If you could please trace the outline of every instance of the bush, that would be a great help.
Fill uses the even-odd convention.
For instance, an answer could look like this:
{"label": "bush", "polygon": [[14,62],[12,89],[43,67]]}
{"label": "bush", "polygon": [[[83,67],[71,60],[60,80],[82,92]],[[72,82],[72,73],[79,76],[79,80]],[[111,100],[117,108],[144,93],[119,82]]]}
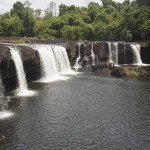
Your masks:
{"label": "bush", "polygon": [[127,76],[134,76],[138,77],[140,74],[140,73],[132,69],[131,70],[127,68],[124,68],[124,70]]}

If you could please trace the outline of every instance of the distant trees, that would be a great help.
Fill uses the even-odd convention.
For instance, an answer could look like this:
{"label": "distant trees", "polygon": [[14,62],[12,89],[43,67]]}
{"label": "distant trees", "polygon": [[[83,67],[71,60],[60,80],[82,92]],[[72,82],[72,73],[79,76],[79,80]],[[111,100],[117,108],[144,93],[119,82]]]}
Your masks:
{"label": "distant trees", "polygon": [[130,0],[126,0],[122,3],[117,3],[112,0],[101,0],[103,6],[101,6],[97,3],[93,2],[90,2],[87,7],[77,7],[73,5],[69,6],[62,4],[59,7],[59,15],[57,16],[56,2],[50,2],[47,9],[44,12],[44,16],[42,16],[42,10],[40,9],[33,10],[31,7],[31,3],[28,0],[24,3],[18,1],[14,4],[12,9],[8,12],[0,15],[0,36],[21,36],[36,37],[39,39],[50,39],[61,38],[71,40],[108,40],[115,41],[119,40],[124,41],[147,40],[150,40],[150,0],[135,0],[130,3]]}
{"label": "distant trees", "polygon": [[145,5],[150,6],[150,1],[148,0],[136,0],[136,2],[140,5]]}

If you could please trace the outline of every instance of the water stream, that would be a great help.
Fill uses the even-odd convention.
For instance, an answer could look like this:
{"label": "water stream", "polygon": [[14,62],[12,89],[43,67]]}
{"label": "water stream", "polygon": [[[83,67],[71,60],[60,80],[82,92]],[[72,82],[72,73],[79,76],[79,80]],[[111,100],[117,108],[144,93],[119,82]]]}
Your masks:
{"label": "water stream", "polygon": [[31,96],[35,94],[35,92],[28,89],[28,87],[26,79],[24,70],[23,65],[19,51],[17,47],[9,47],[10,49],[10,53],[11,51],[12,58],[14,62],[16,70],[18,82],[18,87],[16,91],[15,91],[17,96]]}
{"label": "water stream", "polygon": [[133,53],[133,59],[134,65],[143,65],[140,54],[140,45],[136,44],[131,44],[131,46]]}
{"label": "water stream", "polygon": [[96,59],[96,57],[93,51],[93,45],[92,43],[91,53],[92,61],[92,65],[95,65]]}
{"label": "water stream", "polygon": [[80,67],[81,69],[81,44],[83,44],[79,42],[78,45],[78,56],[75,63],[74,67],[77,71]]}
{"label": "water stream", "polygon": [[8,110],[7,111],[8,105],[8,103],[10,99],[9,97],[5,97],[4,93],[4,89],[2,84],[1,77],[0,78],[0,120],[2,120],[10,117],[13,116],[13,113]]}
{"label": "water stream", "polygon": [[112,43],[108,42],[109,54],[109,62],[112,63],[116,66],[118,66],[118,43]]}

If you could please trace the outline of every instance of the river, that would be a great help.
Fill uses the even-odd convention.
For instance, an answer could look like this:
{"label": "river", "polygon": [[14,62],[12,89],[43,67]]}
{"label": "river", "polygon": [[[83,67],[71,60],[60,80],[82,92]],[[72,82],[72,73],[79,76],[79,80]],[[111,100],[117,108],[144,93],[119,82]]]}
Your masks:
{"label": "river", "polygon": [[49,83],[42,83],[34,82],[29,85],[29,88],[38,92],[38,95],[30,97],[23,97],[11,96],[8,109],[14,115],[6,119],[0,120],[0,136],[4,135],[6,139],[0,140],[0,149],[5,150],[130,150],[150,150],[150,82],[144,80],[133,78],[119,78],[99,76],[91,73],[83,73],[74,76],[70,74],[70,79]]}

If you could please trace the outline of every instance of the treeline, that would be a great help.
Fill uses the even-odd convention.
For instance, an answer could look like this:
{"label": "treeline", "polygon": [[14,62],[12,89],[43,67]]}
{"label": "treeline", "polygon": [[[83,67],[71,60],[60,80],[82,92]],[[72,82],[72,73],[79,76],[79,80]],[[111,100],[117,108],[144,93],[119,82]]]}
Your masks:
{"label": "treeline", "polygon": [[90,2],[87,8],[85,7],[75,7],[74,5],[68,6],[61,4],[59,7],[59,15],[56,15],[56,3],[51,2],[45,12],[43,17],[41,9],[34,10],[32,7],[31,9],[31,4],[29,1],[25,1],[25,4],[19,1],[14,4],[12,9],[8,12],[0,15],[0,36],[15,37],[23,37],[25,36],[30,37],[34,37],[38,39],[53,39],[58,38],[72,40],[94,40],[125,41],[150,40],[150,0],[135,0],[130,3],[130,0],[126,0],[122,3],[117,3],[112,0],[101,0],[103,5],[101,7],[98,3]]}

